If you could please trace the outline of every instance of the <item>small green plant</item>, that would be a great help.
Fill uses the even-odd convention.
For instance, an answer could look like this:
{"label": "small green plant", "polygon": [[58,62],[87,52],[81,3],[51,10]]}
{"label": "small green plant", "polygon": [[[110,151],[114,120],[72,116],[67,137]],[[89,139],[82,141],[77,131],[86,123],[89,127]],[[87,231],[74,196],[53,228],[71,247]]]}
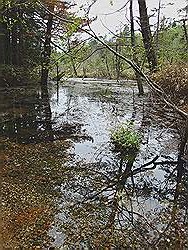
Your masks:
{"label": "small green plant", "polygon": [[141,139],[141,137],[139,133],[135,131],[133,122],[128,122],[120,125],[116,130],[111,133],[111,140],[112,142],[119,151],[123,151],[127,153],[133,153],[139,150]]}

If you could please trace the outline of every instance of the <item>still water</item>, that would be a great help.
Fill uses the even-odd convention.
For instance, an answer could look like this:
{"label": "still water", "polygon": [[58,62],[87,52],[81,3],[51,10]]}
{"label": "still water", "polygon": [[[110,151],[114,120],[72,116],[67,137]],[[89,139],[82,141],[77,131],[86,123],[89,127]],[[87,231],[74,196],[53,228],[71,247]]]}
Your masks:
{"label": "still water", "polygon": [[[27,88],[23,87],[8,90],[2,88],[0,106],[1,132],[2,190],[2,239],[5,249],[21,248],[26,249],[46,249],[50,248],[61,249],[174,249],[178,247],[186,250],[186,215],[187,211],[186,198],[186,174],[179,184],[176,171],[179,138],[175,124],[176,117],[167,110],[169,115],[166,121],[163,116],[159,105],[152,96],[147,93],[140,98],[137,94],[136,82],[130,81],[124,81],[118,82],[93,79],[69,79],[58,86],[53,81],[44,95],[38,87]],[[110,138],[112,133],[120,124],[133,121],[135,129],[140,135],[142,139],[140,149],[135,158],[132,167],[128,170],[129,163],[128,158],[122,159],[120,154],[114,151]]]}

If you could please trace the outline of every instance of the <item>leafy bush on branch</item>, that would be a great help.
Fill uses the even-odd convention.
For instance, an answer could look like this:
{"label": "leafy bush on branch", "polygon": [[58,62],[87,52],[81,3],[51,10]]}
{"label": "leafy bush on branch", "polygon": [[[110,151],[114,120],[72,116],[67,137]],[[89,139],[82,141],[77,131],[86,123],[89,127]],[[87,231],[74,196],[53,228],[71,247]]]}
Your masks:
{"label": "leafy bush on branch", "polygon": [[133,153],[139,150],[141,139],[140,135],[134,130],[134,126],[132,122],[126,122],[128,123],[121,124],[116,130],[112,132],[111,136],[111,140],[115,147],[121,151],[123,151],[126,153]]}

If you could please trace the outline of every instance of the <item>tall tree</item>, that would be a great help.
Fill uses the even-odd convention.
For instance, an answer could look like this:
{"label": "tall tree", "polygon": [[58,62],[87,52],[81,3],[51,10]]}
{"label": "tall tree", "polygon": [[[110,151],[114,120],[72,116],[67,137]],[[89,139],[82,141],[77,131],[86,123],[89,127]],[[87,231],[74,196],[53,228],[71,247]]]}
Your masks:
{"label": "tall tree", "polygon": [[50,2],[49,1],[47,8],[48,6],[49,13],[48,11],[48,16],[46,28],[46,31],[44,45],[42,55],[42,63],[41,80],[41,84],[43,85],[47,85],[48,76],[49,72],[50,61],[51,51],[51,40],[52,36],[53,18],[53,14],[55,6],[55,5],[54,1]]}
{"label": "tall tree", "polygon": [[186,48],[188,51],[188,34],[187,27],[186,23],[188,19],[188,1],[186,1],[187,3],[185,7],[178,12],[183,12],[183,16],[182,20],[183,24],[184,35],[186,43]]}
{"label": "tall tree", "polygon": [[[130,0],[130,14],[131,30],[131,43],[133,55],[133,61],[138,65],[139,65],[138,56],[137,58],[136,50],[135,33],[134,26],[133,9],[133,0]],[[135,72],[137,83],[139,93],[141,96],[144,92],[143,86],[140,74],[137,72]]]}
{"label": "tall tree", "polygon": [[5,62],[5,48],[6,44],[5,29],[4,25],[1,21],[0,23],[0,49],[1,53],[0,60],[0,64],[4,64]]}
{"label": "tall tree", "polygon": [[[69,16],[70,18],[70,13],[68,13],[69,8],[75,4],[72,5],[71,2],[66,1],[50,0],[46,0],[43,6],[42,6],[46,13],[47,18],[46,23],[44,42],[42,54],[42,63],[41,80],[41,84],[43,85],[47,85],[47,82],[49,73],[50,61],[52,49],[52,43],[55,47],[57,45],[52,41],[52,37],[55,39],[59,40],[60,37],[67,31],[65,23],[63,25],[62,23],[57,17],[57,16],[62,17],[65,19]],[[74,29],[71,27],[67,27],[67,29]]]}
{"label": "tall tree", "polygon": [[153,71],[156,69],[157,65],[157,59],[155,51],[153,44],[151,31],[150,27],[148,14],[147,12],[146,1],[144,0],[138,0],[140,17],[141,32],[142,32],[143,41],[148,62],[150,70]]}

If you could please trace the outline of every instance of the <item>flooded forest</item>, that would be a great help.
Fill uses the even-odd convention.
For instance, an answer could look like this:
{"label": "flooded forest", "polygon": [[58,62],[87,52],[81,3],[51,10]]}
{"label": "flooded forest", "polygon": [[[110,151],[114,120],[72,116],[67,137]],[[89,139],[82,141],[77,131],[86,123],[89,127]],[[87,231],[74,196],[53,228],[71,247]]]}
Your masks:
{"label": "flooded forest", "polygon": [[[75,1],[71,0],[1,0],[0,5],[0,175],[1,191],[0,250],[9,249],[102,250],[132,250],[153,249],[188,250],[188,22],[188,0],[173,1],[130,0],[126,1],[106,0]],[[170,9],[174,11],[171,17],[165,15]],[[99,15],[94,15],[96,9],[100,10]],[[121,18],[119,26],[114,22]],[[156,5],[151,7],[151,2]]]}

